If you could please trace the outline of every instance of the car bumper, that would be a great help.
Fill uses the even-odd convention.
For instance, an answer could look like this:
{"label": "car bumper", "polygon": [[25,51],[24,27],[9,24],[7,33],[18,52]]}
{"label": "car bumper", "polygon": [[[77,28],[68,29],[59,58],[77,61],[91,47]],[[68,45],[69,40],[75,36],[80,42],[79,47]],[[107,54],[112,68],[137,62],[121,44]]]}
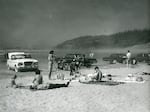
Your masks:
{"label": "car bumper", "polygon": [[18,70],[21,71],[34,71],[38,69],[38,67],[19,67]]}

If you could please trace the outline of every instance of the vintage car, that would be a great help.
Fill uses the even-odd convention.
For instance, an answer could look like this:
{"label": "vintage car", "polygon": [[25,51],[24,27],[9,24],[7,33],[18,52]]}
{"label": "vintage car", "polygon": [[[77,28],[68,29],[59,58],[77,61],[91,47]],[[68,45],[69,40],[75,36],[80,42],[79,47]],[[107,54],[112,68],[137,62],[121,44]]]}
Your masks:
{"label": "vintage car", "polygon": [[139,53],[141,54],[137,54],[135,57],[135,59],[139,62],[146,62],[146,63],[150,62],[150,53]]}
{"label": "vintage car", "polygon": [[36,60],[32,58],[31,59],[31,55],[27,53],[23,52],[10,52],[9,54],[8,52],[7,66],[9,70],[11,69],[15,71],[15,72],[24,71],[34,71],[38,69],[38,60]]}
{"label": "vintage car", "polygon": [[120,54],[115,53],[117,54],[112,54],[108,57],[104,57],[103,60],[105,61],[109,61],[111,64],[119,62],[117,63],[125,63],[126,59],[126,55],[124,54],[118,53]]}
{"label": "vintage car", "polygon": [[[104,61],[109,61],[110,64],[122,63],[125,64],[127,63],[126,58],[127,60],[126,54],[118,53],[114,54],[112,54],[108,57],[104,57],[103,60]],[[134,65],[137,64],[137,60],[136,57],[131,57],[130,62],[130,63]]]}
{"label": "vintage car", "polygon": [[0,62],[6,62],[6,58],[4,53],[0,53]]}
{"label": "vintage car", "polygon": [[56,58],[56,61],[58,65],[58,69],[69,70],[70,68],[70,64],[74,61],[79,64],[79,67],[83,66],[88,67],[89,67],[93,64],[98,62],[97,61],[95,58],[89,58],[85,57],[85,54],[66,54],[66,56],[61,58]]}

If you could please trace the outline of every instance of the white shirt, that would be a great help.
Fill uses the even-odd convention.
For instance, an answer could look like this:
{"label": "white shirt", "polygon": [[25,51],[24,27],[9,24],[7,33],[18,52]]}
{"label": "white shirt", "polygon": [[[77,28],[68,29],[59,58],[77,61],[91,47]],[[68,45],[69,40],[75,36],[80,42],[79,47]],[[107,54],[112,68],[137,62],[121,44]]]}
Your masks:
{"label": "white shirt", "polygon": [[53,54],[49,54],[48,56],[48,60],[51,61],[53,61]]}
{"label": "white shirt", "polygon": [[129,51],[126,55],[128,60],[129,59],[131,58],[131,53]]}

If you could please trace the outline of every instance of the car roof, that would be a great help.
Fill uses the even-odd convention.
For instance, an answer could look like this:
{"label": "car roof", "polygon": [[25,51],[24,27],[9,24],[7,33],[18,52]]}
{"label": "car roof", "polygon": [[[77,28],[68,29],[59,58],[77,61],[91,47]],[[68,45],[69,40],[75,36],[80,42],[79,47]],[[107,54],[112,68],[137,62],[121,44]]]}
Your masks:
{"label": "car roof", "polygon": [[9,52],[8,55],[9,60],[10,59],[12,55],[22,54],[26,54],[23,52]]}
{"label": "car roof", "polygon": [[20,54],[25,54],[25,52],[11,52],[7,54],[13,55]]}
{"label": "car roof", "polygon": [[110,54],[113,55],[126,55],[122,53],[113,53],[115,54]]}
{"label": "car roof", "polygon": [[75,53],[73,54],[66,54],[69,55],[82,55],[84,54]]}

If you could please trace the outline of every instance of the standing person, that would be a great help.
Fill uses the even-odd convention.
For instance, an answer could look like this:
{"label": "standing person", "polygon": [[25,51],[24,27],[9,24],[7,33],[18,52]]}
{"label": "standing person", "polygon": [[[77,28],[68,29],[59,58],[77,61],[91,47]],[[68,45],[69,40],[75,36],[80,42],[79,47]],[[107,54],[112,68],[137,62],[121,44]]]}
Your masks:
{"label": "standing person", "polygon": [[90,58],[93,58],[94,57],[94,53],[92,51],[89,55]]}
{"label": "standing person", "polygon": [[51,79],[52,69],[53,69],[54,57],[54,51],[53,50],[49,52],[48,58],[48,62],[49,74],[49,79]]}
{"label": "standing person", "polygon": [[127,59],[127,67],[130,67],[131,57],[131,53],[129,49],[126,55]]}
{"label": "standing person", "polygon": [[75,63],[75,59],[74,58],[70,65],[70,76],[73,76],[76,68],[75,65],[76,61]]}
{"label": "standing person", "polygon": [[80,65],[80,56],[78,54],[75,59],[75,72],[78,72]]}

